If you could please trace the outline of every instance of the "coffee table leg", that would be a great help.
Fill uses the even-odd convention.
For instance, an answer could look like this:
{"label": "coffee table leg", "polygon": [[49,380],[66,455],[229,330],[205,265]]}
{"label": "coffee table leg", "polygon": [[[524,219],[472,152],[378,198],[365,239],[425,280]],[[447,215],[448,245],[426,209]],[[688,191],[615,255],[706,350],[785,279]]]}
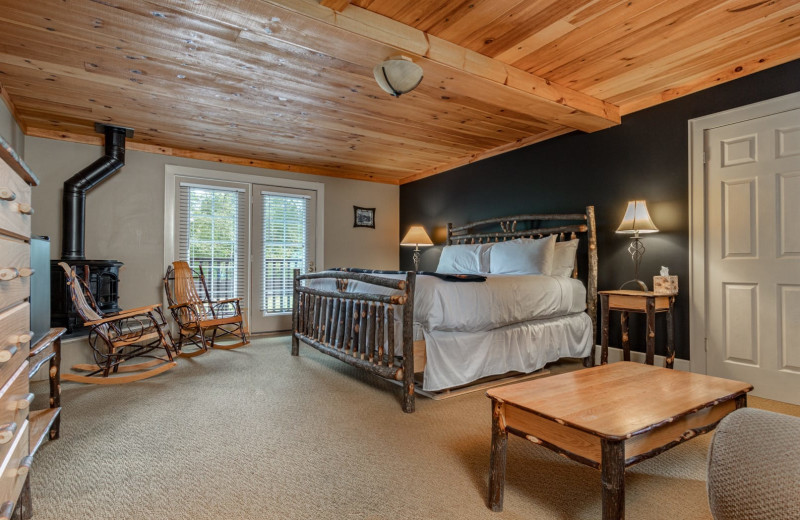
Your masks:
{"label": "coffee table leg", "polygon": [[506,466],[506,453],[508,434],[504,426],[502,418],[503,416],[502,403],[492,400],[492,437],[490,467],[489,486],[489,508],[493,511],[498,512],[502,511]]}
{"label": "coffee table leg", "polygon": [[601,445],[602,455],[601,468],[603,520],[624,520],[624,473],[625,469],[624,442],[601,439]]}

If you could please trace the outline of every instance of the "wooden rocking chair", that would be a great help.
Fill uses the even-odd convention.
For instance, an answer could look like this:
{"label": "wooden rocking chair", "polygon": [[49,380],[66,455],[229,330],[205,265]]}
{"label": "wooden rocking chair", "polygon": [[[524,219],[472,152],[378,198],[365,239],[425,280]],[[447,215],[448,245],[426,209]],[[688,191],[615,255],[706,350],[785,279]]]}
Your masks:
{"label": "wooden rocking chair", "polygon": [[[85,375],[62,373],[61,380],[95,384],[123,384],[148,378],[166,371],[176,366],[172,353],[173,347],[171,337],[166,327],[166,322],[159,304],[108,314],[102,314],[85,283],[68,264],[62,262],[58,264],[65,270],[67,282],[75,309],[90,329],[88,340],[96,363],[73,365],[72,370],[89,372]],[[135,358],[153,358],[152,360],[133,364],[124,364]],[[163,358],[151,352],[162,348],[166,354]]]}
{"label": "wooden rocking chair", "polygon": [[[184,261],[175,261],[168,269],[163,281],[170,311],[179,328],[178,347],[184,357],[189,357],[201,354],[212,348],[229,350],[249,344],[240,305],[241,298],[232,298],[215,301],[211,300],[202,267],[196,272]],[[227,336],[235,336],[238,342],[231,344],[219,344],[218,340]],[[193,352],[183,352],[184,341],[192,344],[198,349]],[[198,292],[198,286],[202,289],[205,299]],[[210,331],[210,340],[207,336]]]}

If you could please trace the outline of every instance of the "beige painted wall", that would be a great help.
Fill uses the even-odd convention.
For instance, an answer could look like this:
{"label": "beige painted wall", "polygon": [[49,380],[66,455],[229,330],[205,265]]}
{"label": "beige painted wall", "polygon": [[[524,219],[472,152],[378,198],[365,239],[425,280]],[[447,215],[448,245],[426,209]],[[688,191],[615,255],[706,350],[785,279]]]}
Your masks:
{"label": "beige painted wall", "polygon": [[[399,203],[399,187],[390,185],[238,166],[129,151],[126,155],[126,166],[88,193],[86,208],[86,255],[88,259],[118,259],[126,264],[121,276],[121,307],[128,308],[162,301],[164,218],[164,185],[165,165],[170,164],[221,171],[221,179],[226,171],[276,178],[287,178],[325,183],[324,255],[325,267],[348,266],[388,269],[398,269]],[[64,181],[102,155],[102,147],[38,138],[26,137],[24,158],[41,180],[41,185],[33,190],[33,233],[51,237],[51,258],[59,258],[61,253],[61,198]],[[376,207],[376,229],[353,228],[353,205]]]}

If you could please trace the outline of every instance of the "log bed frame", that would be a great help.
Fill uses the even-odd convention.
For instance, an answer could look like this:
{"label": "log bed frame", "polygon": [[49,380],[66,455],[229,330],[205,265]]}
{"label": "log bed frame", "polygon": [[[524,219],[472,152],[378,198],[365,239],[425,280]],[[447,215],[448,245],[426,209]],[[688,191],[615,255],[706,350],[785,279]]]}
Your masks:
{"label": "log bed frame", "polygon": [[[413,314],[416,273],[412,271],[395,271],[404,275],[403,279],[387,278],[364,272],[330,271],[300,275],[299,270],[295,270],[292,318],[292,356],[298,356],[300,340],[320,351],[375,375],[402,383],[402,410],[409,414],[415,410],[415,372],[423,372],[425,361],[425,341],[413,341]],[[570,240],[585,235],[587,239],[587,312],[593,323],[593,343],[590,355],[583,359],[585,366],[593,366],[595,352],[597,296],[597,246],[594,207],[588,206],[585,213],[569,214],[532,214],[486,219],[458,227],[447,226],[447,245],[475,243],[491,243],[517,238],[537,238],[557,234],[557,240]],[[356,280],[367,284],[393,289],[396,293],[391,295],[367,293],[345,292],[348,280]],[[336,279],[337,291],[326,291],[304,286],[302,280]],[[395,356],[395,315],[402,312],[402,356]],[[571,276],[578,279],[578,260]],[[501,231],[478,231],[478,229],[497,229]]]}

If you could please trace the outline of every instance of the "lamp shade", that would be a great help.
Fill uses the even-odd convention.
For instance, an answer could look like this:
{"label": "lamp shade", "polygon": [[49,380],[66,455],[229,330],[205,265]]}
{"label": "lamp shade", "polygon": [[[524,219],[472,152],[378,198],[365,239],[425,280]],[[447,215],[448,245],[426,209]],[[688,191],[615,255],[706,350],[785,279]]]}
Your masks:
{"label": "lamp shade", "polygon": [[396,97],[411,91],[419,85],[423,77],[423,69],[405,56],[397,56],[389,59],[381,63],[374,67],[373,72],[375,79],[380,87],[388,93]]}
{"label": "lamp shade", "polygon": [[422,226],[411,226],[411,227],[405,236],[401,241],[400,245],[407,246],[432,246],[433,242],[432,241]]}
{"label": "lamp shade", "polygon": [[624,217],[616,232],[629,234],[642,233],[653,233],[659,231],[653,222],[647,210],[646,201],[641,200],[629,201]]}

